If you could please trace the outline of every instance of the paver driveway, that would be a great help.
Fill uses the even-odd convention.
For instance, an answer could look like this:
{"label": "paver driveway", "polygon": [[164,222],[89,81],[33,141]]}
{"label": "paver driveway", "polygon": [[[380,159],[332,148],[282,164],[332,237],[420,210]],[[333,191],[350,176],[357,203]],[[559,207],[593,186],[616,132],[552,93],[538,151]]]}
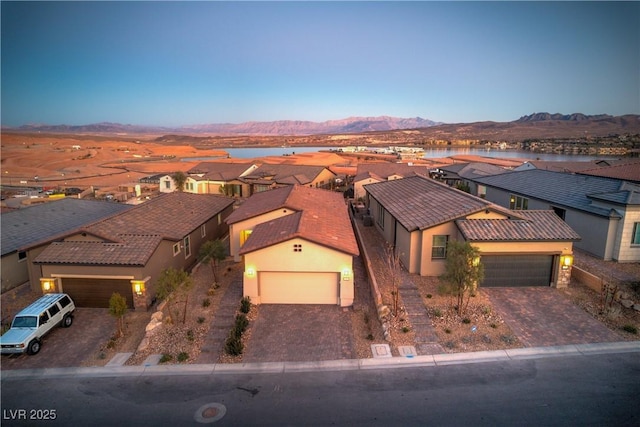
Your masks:
{"label": "paver driveway", "polygon": [[488,295],[494,308],[501,316],[526,347],[531,347],[623,341],[622,337],[612,331],[578,307],[554,288],[546,287],[520,287],[518,288],[482,288]]}
{"label": "paver driveway", "polygon": [[250,342],[243,357],[244,363],[257,362],[311,361],[346,359],[355,358],[351,326],[350,311],[334,305],[323,305],[265,304],[260,306],[258,316],[254,324]]}

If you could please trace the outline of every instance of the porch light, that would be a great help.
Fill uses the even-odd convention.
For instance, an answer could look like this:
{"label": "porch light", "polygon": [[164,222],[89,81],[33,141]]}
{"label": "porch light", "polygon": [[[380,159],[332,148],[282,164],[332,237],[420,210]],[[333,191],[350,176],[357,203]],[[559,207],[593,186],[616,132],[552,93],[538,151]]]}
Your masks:
{"label": "porch light", "polygon": [[42,278],[40,279],[41,283],[41,287],[44,293],[47,293],[51,291],[54,287],[53,279],[47,278]]}
{"label": "porch light", "polygon": [[349,281],[351,278],[351,269],[347,267],[348,268],[344,268],[342,272],[342,279],[345,281]]}
{"label": "porch light", "polygon": [[562,269],[567,269],[572,265],[573,261],[573,256],[571,255],[562,255],[560,258],[560,262],[562,266]]}
{"label": "porch light", "polygon": [[143,294],[144,290],[144,283],[146,282],[139,280],[132,280],[133,288],[136,295],[140,296]]}
{"label": "porch light", "polygon": [[477,267],[480,263],[480,257],[474,257],[472,261],[472,265],[475,267]]}
{"label": "porch light", "polygon": [[246,272],[247,277],[254,277],[255,275],[255,269],[252,267],[247,267]]}

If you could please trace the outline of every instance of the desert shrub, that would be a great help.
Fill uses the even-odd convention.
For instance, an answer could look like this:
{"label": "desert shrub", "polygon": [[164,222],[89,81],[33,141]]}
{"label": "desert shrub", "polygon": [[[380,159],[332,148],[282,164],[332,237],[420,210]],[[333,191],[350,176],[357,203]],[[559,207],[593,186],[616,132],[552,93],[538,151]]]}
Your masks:
{"label": "desert shrub", "polygon": [[241,302],[240,311],[243,313],[249,313],[251,306],[251,304],[250,297],[246,296],[247,297],[242,298]]}
{"label": "desert shrub", "polygon": [[627,324],[622,327],[622,328],[624,331],[632,334],[638,334],[638,330],[636,326],[628,324]]}
{"label": "desert shrub", "polygon": [[470,319],[465,317],[465,318],[462,319],[462,323],[466,324],[470,324],[471,322],[471,320]]}
{"label": "desert shrub", "polygon": [[160,364],[169,362],[173,359],[172,355],[165,353],[163,353],[159,361]]}
{"label": "desert shrub", "polygon": [[442,317],[442,311],[440,309],[436,308],[433,312],[434,316],[438,317]]}
{"label": "desert shrub", "polygon": [[202,302],[202,307],[205,308],[210,306],[211,302],[209,298],[205,298]]}
{"label": "desert shrub", "polygon": [[235,356],[241,355],[243,351],[243,345],[239,336],[238,338],[232,331],[229,335],[225,343],[225,352],[230,355]]}
{"label": "desert shrub", "polygon": [[371,341],[375,340],[374,339],[374,338],[373,334],[369,333],[371,334],[368,334],[366,338]]}
{"label": "desert shrub", "polygon": [[213,296],[215,293],[215,287],[214,289],[213,287],[208,289],[207,294],[209,296]]}
{"label": "desert shrub", "polygon": [[497,324],[493,323],[492,322],[489,326],[494,329],[498,328],[497,327]]}
{"label": "desert shrub", "polygon": [[190,341],[194,341],[195,337],[194,336],[193,330],[188,330],[186,333],[187,339]]}
{"label": "desert shrub", "polygon": [[247,319],[246,315],[242,314],[237,314],[235,320],[233,332],[234,333],[236,337],[240,338],[247,328],[249,323],[248,319]]}
{"label": "desert shrub", "polygon": [[432,297],[432,293],[431,295],[430,293],[426,295],[426,298],[431,299]]}
{"label": "desert shrub", "polygon": [[444,331],[446,334],[450,334],[452,332],[451,329],[447,328],[445,328]]}
{"label": "desert shrub", "polygon": [[189,357],[188,353],[184,352],[180,352],[177,357],[177,361],[180,362],[182,362],[186,361]]}
{"label": "desert shrub", "polygon": [[507,344],[513,344],[516,342],[516,338],[512,335],[501,335],[500,338],[501,341]]}
{"label": "desert shrub", "polygon": [[453,341],[448,341],[444,343],[444,347],[448,349],[454,349],[456,347],[456,343]]}
{"label": "desert shrub", "polygon": [[410,328],[406,326],[405,325],[402,329],[403,334],[404,333],[408,333],[410,330]]}
{"label": "desert shrub", "polygon": [[200,324],[204,323],[205,319],[204,317],[198,317],[197,319],[197,323]]}

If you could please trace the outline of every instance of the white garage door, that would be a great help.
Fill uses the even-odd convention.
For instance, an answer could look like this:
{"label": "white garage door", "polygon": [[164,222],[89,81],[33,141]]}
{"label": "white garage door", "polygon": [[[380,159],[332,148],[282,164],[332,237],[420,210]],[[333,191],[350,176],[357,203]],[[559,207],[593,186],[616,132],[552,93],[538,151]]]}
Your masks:
{"label": "white garage door", "polygon": [[300,272],[296,273],[288,272],[260,272],[258,277],[259,281],[259,291],[261,299],[261,303],[274,304],[338,304],[339,273],[313,272]]}

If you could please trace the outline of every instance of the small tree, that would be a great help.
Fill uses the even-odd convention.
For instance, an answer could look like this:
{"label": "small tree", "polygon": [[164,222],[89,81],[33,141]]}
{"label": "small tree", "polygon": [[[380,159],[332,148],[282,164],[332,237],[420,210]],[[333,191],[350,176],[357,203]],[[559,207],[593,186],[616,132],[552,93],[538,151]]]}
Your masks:
{"label": "small tree", "polygon": [[213,273],[215,282],[218,282],[218,269],[219,263],[226,258],[226,248],[224,244],[218,239],[205,242],[200,248],[199,253],[199,257],[202,263],[209,263]]}
{"label": "small tree", "polygon": [[156,295],[160,300],[167,300],[167,307],[171,318],[176,320],[178,312],[175,306],[179,303],[182,297],[184,301],[183,323],[185,323],[186,317],[188,298],[188,292],[191,288],[193,284],[192,278],[183,270],[177,270],[171,267],[161,272],[156,285],[157,288]]}
{"label": "small tree", "polygon": [[484,268],[480,261],[480,251],[467,242],[450,241],[447,245],[447,252],[445,269],[445,273],[440,277],[444,282],[446,291],[457,297],[457,311],[459,315],[463,314],[467,307],[471,296],[475,291],[479,282],[483,280],[484,276]]}
{"label": "small tree", "polygon": [[392,313],[394,317],[398,316],[399,308],[399,292],[400,270],[400,261],[399,254],[396,253],[392,245],[388,244],[385,248],[385,258],[389,271],[391,281],[392,309]]}
{"label": "small tree", "polygon": [[116,292],[111,295],[109,302],[109,314],[117,318],[118,332],[118,336],[124,336],[124,317],[127,312],[127,305],[126,298],[117,292]]}
{"label": "small tree", "polygon": [[178,171],[173,174],[172,178],[174,181],[176,185],[177,190],[182,192],[186,183],[187,177],[185,173],[181,171]]}

